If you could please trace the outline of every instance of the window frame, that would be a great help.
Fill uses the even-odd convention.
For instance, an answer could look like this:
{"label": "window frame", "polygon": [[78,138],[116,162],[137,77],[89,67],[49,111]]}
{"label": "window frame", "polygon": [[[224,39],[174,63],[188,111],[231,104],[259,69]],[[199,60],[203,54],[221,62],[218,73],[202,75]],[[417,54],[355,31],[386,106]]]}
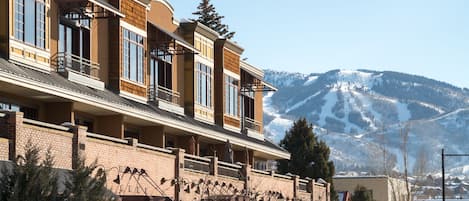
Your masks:
{"label": "window frame", "polygon": [[195,89],[196,87],[196,104],[208,108],[212,108],[213,106],[213,99],[212,101],[213,95],[212,96],[213,88],[213,68],[205,64],[198,62],[196,62],[196,71],[195,69],[196,84]]}
{"label": "window frame", "polygon": [[[47,14],[47,6],[45,0],[18,0],[14,0],[14,28],[13,35],[16,40],[28,45],[33,46],[40,49],[46,49],[47,36],[46,32],[47,20],[46,12]],[[26,12],[26,10],[31,10],[34,12]],[[25,3],[28,1],[29,4]],[[29,38],[32,37],[32,40]]]}
{"label": "window frame", "polygon": [[122,66],[123,70],[122,71],[122,77],[127,80],[141,84],[145,84],[145,69],[144,71],[145,65],[145,41],[144,43],[145,38],[142,36],[125,28],[122,27]]}
{"label": "window frame", "polygon": [[239,117],[239,82],[240,80],[225,74],[225,114],[235,117]]}

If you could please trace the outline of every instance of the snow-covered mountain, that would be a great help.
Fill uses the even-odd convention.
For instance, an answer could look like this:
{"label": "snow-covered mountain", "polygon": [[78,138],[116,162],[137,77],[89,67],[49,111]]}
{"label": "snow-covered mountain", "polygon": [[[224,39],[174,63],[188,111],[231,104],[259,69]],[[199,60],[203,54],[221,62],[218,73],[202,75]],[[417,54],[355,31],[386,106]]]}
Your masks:
{"label": "snow-covered mountain", "polygon": [[[311,74],[291,73],[265,70],[265,79],[280,89],[274,93],[268,93],[264,98],[264,119],[266,134],[275,141],[279,141],[295,119],[305,117],[316,126],[315,132],[331,146],[331,156],[339,169],[368,169],[378,171],[384,167],[402,169],[402,155],[403,133],[408,133],[409,167],[416,169],[423,165],[426,172],[439,169],[441,148],[445,147],[445,152],[458,153],[469,153],[468,139],[469,135],[469,90],[456,87],[446,83],[419,76],[387,71],[382,72],[366,70],[335,70],[320,74]],[[469,164],[469,159],[450,158],[447,164],[455,168]],[[423,163],[421,158],[427,159]]]}

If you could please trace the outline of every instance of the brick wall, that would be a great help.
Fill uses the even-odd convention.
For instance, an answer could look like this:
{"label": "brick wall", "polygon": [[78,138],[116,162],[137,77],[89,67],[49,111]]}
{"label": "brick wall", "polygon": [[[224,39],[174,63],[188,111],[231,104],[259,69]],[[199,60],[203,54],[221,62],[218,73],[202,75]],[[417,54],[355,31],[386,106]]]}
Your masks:
{"label": "brick wall", "polygon": [[[156,182],[159,187],[163,189],[172,189],[170,182],[160,185],[161,178],[172,179],[175,177],[175,156],[170,154],[161,153],[131,146],[124,144],[115,143],[97,139],[87,138],[86,145],[86,153],[87,163],[90,163],[96,160],[98,164],[103,166],[108,170],[110,170],[108,174],[108,181],[107,185],[112,191],[121,195],[145,195],[145,191],[149,195],[161,195],[151,184],[150,179]],[[144,169],[148,175],[130,174],[123,174],[126,167],[130,167],[133,171],[134,167],[139,170]],[[118,171],[121,176],[120,179],[120,185],[112,181],[117,177]],[[167,196],[174,197],[174,191],[170,190],[166,190],[165,193]]]}
{"label": "brick wall", "polygon": [[251,181],[250,186],[258,191],[270,191],[281,192],[285,198],[290,198],[290,199],[294,197],[294,191],[293,187],[294,185],[293,180],[286,179],[274,177],[273,175],[266,175],[253,172],[251,175]]}
{"label": "brick wall", "polygon": [[43,128],[35,126],[23,124],[23,126],[19,128],[19,130],[16,135],[16,155],[24,155],[24,150],[28,143],[30,143],[36,146],[40,149],[40,156],[44,157],[48,149],[50,148],[55,162],[55,167],[63,169],[72,169],[72,146],[73,134],[68,132],[58,131],[53,129]]}
{"label": "brick wall", "polygon": [[9,140],[5,138],[0,138],[0,161],[4,160],[8,160],[9,158]]}
{"label": "brick wall", "polygon": [[[297,188],[299,177],[276,176],[272,173],[264,174],[252,171],[249,165],[233,167],[239,171],[239,177],[230,177],[218,174],[218,168],[221,164],[216,157],[211,159],[209,172],[205,173],[184,169],[185,155],[184,150],[178,149],[171,151],[139,144],[136,139],[125,140],[94,134],[86,134],[86,127],[72,127],[70,132],[60,130],[55,126],[38,122],[23,122],[22,113],[10,113],[5,117],[0,119],[0,127],[7,128],[9,139],[0,138],[0,160],[7,160],[13,152],[17,155],[24,155],[24,149],[28,141],[38,146],[41,150],[40,154],[43,156],[49,147],[55,159],[55,167],[63,169],[71,169],[74,165],[73,157],[79,155],[85,156],[87,165],[95,162],[107,172],[107,188],[118,195],[125,196],[165,196],[182,200],[199,200],[203,197],[212,196],[243,196],[246,191],[258,193],[264,196],[273,191],[280,192],[287,198],[300,197],[304,198],[311,194],[305,192],[299,193]],[[323,186],[321,192],[314,192],[315,196],[327,195]],[[14,151],[9,146],[9,140],[13,143]],[[180,183],[180,192],[176,189]],[[199,185],[202,179],[205,184]],[[203,186],[209,181],[208,186]],[[9,122],[8,127],[5,122]],[[203,158],[198,160],[208,160]],[[321,200],[326,200],[324,196]],[[205,193],[208,188],[209,192]]]}

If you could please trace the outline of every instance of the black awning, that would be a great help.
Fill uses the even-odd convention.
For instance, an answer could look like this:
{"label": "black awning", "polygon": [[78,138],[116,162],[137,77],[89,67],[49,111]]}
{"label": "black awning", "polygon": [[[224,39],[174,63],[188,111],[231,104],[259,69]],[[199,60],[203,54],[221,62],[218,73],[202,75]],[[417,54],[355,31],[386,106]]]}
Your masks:
{"label": "black awning", "polygon": [[[157,43],[158,48],[165,50],[174,54],[196,53],[198,53],[198,52],[193,45],[185,41],[183,38],[176,34],[172,32],[168,31],[153,23],[149,22],[148,22],[150,26],[154,27],[158,32],[160,32],[161,33],[157,34],[158,39],[153,42]],[[182,50],[181,48],[177,48],[176,45],[182,46]],[[165,35],[165,37],[162,37],[161,34]],[[151,34],[153,33],[148,33]]]}
{"label": "black awning", "polygon": [[118,8],[116,8],[107,2],[103,0],[61,0],[57,2],[61,8],[66,13],[77,13],[81,14],[85,18],[99,18],[120,17],[126,17]]}

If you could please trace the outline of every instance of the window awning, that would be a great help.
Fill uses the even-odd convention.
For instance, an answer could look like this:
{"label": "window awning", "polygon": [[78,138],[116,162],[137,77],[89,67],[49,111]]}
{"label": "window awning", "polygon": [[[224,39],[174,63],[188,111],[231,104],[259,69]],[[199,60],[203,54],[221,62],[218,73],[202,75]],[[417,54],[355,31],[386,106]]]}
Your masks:
{"label": "window awning", "polygon": [[98,18],[121,17],[126,17],[118,8],[116,8],[104,0],[61,0],[57,1],[61,8],[66,13],[77,13],[82,14],[83,18]]}
{"label": "window awning", "polygon": [[[157,38],[150,42],[152,42],[156,43],[158,47],[156,48],[162,49],[177,55],[180,54],[188,54],[186,53],[194,54],[198,54],[199,52],[198,50],[194,48],[194,46],[184,40],[183,38],[176,34],[166,30],[153,23],[149,22],[149,24],[157,30],[156,37]],[[179,48],[178,46],[182,47],[183,48]],[[151,34],[153,33],[148,33]]]}

